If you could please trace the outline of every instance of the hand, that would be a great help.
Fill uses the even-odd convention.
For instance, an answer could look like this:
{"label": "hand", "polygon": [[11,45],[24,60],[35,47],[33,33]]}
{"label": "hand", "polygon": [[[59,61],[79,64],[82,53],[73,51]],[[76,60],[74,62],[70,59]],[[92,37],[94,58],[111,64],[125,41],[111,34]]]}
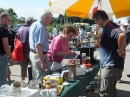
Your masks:
{"label": "hand", "polygon": [[95,48],[99,48],[100,43],[99,42],[97,39],[94,43],[95,43]]}
{"label": "hand", "polygon": [[118,51],[119,56],[121,57],[125,57],[126,56],[126,52],[124,50],[122,51]]}
{"label": "hand", "polygon": [[41,62],[41,69],[43,70],[47,69],[47,65],[45,63],[44,66]]}
{"label": "hand", "polygon": [[14,59],[12,58],[10,58],[10,65],[14,65]]}
{"label": "hand", "polygon": [[94,31],[96,36],[98,35],[98,29],[94,29],[96,30]]}
{"label": "hand", "polygon": [[70,54],[68,55],[76,56],[76,54],[74,50],[70,50],[68,53]]}
{"label": "hand", "polygon": [[75,51],[73,50],[69,50],[72,52],[70,53],[75,53]]}

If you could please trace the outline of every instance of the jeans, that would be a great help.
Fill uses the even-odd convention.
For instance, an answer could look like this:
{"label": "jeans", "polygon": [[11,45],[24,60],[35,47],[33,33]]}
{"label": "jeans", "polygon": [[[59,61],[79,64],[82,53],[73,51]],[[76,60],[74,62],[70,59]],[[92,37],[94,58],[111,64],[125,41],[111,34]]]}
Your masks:
{"label": "jeans", "polygon": [[0,55],[0,86],[5,85],[3,84],[8,84],[7,80],[8,70],[8,59],[6,54],[2,55]]}

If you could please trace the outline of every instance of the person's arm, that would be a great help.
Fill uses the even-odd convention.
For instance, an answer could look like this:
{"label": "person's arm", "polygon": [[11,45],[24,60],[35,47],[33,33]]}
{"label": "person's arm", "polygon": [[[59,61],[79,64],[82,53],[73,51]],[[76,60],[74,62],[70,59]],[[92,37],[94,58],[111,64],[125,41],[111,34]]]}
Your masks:
{"label": "person's arm", "polygon": [[3,46],[6,53],[10,58],[10,64],[13,65],[14,65],[14,61],[12,56],[10,47],[8,43],[8,39],[9,38],[6,37],[2,38]]}
{"label": "person's arm", "polygon": [[59,52],[55,53],[55,56],[63,56],[72,55],[72,52],[70,51],[66,52]]}
{"label": "person's arm", "polygon": [[126,39],[126,33],[121,33],[120,35],[119,33],[118,42],[118,51],[119,55],[123,57],[124,55],[125,57],[124,45],[125,47]]}
{"label": "person's arm", "polygon": [[99,48],[100,43],[98,39],[95,41],[95,48]]}
{"label": "person's arm", "polygon": [[101,33],[98,33],[97,36],[97,40],[95,42],[95,48],[99,48],[100,43]]}
{"label": "person's arm", "polygon": [[75,56],[76,54],[74,50],[68,50],[68,52],[59,52],[55,53],[55,56],[67,56],[68,55]]}
{"label": "person's arm", "polygon": [[[70,50],[67,50],[67,51],[60,51],[61,47],[60,48],[61,40],[58,39],[58,40],[52,42],[51,46],[52,54],[56,56],[67,56],[67,55],[74,55],[75,53],[72,50],[70,51]],[[67,43],[67,45],[65,44],[67,48],[67,49],[69,48],[69,42]],[[68,46],[67,46],[68,45]]]}
{"label": "person's arm", "polygon": [[36,47],[36,51],[40,60],[41,64],[41,67],[43,70],[47,68],[47,65],[44,59],[44,57],[42,49],[42,45],[41,44],[37,44]]}

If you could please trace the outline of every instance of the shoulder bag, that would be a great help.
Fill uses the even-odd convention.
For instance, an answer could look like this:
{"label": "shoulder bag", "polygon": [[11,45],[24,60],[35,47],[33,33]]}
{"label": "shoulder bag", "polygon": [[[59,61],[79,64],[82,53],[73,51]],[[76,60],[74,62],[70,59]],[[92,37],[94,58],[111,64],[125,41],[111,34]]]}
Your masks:
{"label": "shoulder bag", "polygon": [[[12,53],[13,58],[17,61],[19,62],[23,61],[23,43],[17,38],[15,39],[14,40],[14,45],[15,43],[14,49]],[[18,32],[18,37],[20,37],[20,32],[18,30],[17,34]],[[19,30],[20,30],[20,29],[19,28]]]}

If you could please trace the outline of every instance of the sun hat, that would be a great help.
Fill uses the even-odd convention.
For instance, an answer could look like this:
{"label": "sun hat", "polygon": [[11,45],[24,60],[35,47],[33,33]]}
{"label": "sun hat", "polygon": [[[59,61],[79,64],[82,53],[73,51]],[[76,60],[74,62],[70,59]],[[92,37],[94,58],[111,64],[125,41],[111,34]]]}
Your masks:
{"label": "sun hat", "polygon": [[124,19],[123,19],[120,24],[127,25],[129,25],[128,20]]}

